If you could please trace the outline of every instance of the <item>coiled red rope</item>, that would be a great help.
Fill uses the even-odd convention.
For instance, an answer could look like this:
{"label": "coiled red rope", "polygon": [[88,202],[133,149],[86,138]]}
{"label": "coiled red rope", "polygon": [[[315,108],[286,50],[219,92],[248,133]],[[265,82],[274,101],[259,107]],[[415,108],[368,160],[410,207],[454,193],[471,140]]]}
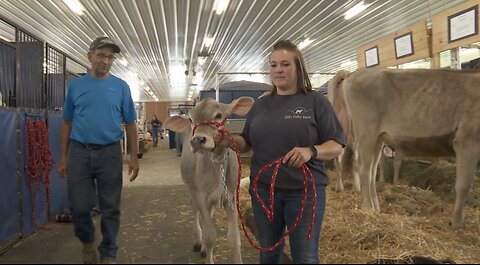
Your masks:
{"label": "coiled red rope", "polygon": [[[192,131],[192,135],[199,126],[206,125],[213,125],[223,134],[227,136],[236,154],[238,165],[238,170],[236,194],[236,206],[242,227],[246,237],[250,244],[255,248],[262,251],[272,251],[278,247],[283,243],[288,235],[295,229],[303,215],[306,201],[308,184],[307,177],[309,177],[311,182],[311,186],[313,193],[312,211],[308,235],[308,240],[311,240],[311,233],[313,229],[313,225],[315,218],[315,213],[317,197],[315,182],[312,174],[306,163],[302,164],[300,168],[303,174],[303,185],[304,185],[301,208],[293,224],[287,228],[286,232],[282,236],[272,247],[262,247],[255,243],[247,232],[247,228],[242,214],[240,209],[240,205],[239,201],[240,197],[240,182],[242,174],[240,154],[238,147],[231,134],[227,129],[223,127],[226,120],[221,121],[223,122],[204,121],[195,125]],[[272,222],[274,214],[274,200],[275,184],[278,171],[284,157],[282,157],[277,160],[270,163],[261,168],[254,179],[253,186],[253,193],[256,199],[260,204],[266,213],[269,220]],[[257,186],[259,178],[266,170],[273,166],[275,166],[270,186],[269,195],[270,202],[268,208],[259,196],[257,190]]]}
{"label": "coiled red rope", "polygon": [[39,193],[44,192],[45,200],[45,207],[42,213],[42,217],[47,217],[49,207],[51,198],[50,187],[50,173],[53,166],[53,162],[49,144],[46,120],[32,120],[27,117],[25,124],[25,147],[26,151],[25,158],[25,170],[30,199],[31,201],[31,219],[33,224],[38,227],[47,228],[38,222],[35,214]]}

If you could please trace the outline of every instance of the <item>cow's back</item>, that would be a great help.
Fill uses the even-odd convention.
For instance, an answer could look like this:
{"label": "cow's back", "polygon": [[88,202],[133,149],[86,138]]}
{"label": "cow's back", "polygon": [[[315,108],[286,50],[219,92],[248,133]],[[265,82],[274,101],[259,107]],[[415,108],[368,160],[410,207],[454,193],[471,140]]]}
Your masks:
{"label": "cow's back", "polygon": [[411,70],[369,69],[360,69],[351,74],[344,83],[345,98],[354,122],[361,126],[369,126],[373,134],[405,154],[416,155],[453,155],[451,143],[460,128],[476,132],[480,135],[480,125],[470,127],[471,123],[478,124],[480,112],[480,89],[476,88],[480,82],[480,73],[449,70],[429,70],[419,69]]}

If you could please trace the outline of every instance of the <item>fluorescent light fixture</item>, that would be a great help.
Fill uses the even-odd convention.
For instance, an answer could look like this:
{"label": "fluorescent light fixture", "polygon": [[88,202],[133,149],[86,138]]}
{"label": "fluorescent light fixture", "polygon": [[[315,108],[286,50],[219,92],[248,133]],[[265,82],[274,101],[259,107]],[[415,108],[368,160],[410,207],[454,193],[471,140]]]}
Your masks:
{"label": "fluorescent light fixture", "polygon": [[340,66],[342,68],[350,66],[355,64],[356,62],[352,60],[346,60],[348,61],[343,61]]}
{"label": "fluorescent light fixture", "polygon": [[10,38],[9,38],[4,35],[1,35],[0,33],[0,39],[2,39],[9,42],[14,42],[15,38],[16,37]]}
{"label": "fluorescent light fixture", "polygon": [[361,2],[357,4],[351,8],[347,11],[345,12],[344,16],[347,20],[352,18],[370,6],[372,4],[365,4],[364,1],[361,1]]}
{"label": "fluorescent light fixture", "polygon": [[215,10],[217,15],[221,15],[226,9],[228,7],[229,1],[230,0],[215,0],[214,6],[214,10]]}
{"label": "fluorescent light fixture", "polygon": [[202,66],[200,65],[202,65],[206,62],[207,58],[208,57],[198,57],[198,61],[197,59],[198,65]]}
{"label": "fluorescent light fixture", "polygon": [[213,44],[214,38],[212,37],[207,37],[204,41],[204,45],[207,49],[208,48]]}
{"label": "fluorescent light fixture", "polygon": [[201,73],[197,73],[197,74],[194,78],[194,83],[199,84],[203,82],[203,78]]}
{"label": "fluorescent light fixture", "polygon": [[118,60],[123,66],[127,67],[128,65],[128,61],[124,58],[122,58]]}
{"label": "fluorescent light fixture", "polygon": [[78,1],[80,0],[63,0],[66,5],[75,13],[79,15],[83,15],[83,13],[85,10],[84,6]]}
{"label": "fluorescent light fixture", "polygon": [[301,50],[305,48],[305,47],[309,45],[314,41],[308,38],[304,40],[298,44],[298,49]]}

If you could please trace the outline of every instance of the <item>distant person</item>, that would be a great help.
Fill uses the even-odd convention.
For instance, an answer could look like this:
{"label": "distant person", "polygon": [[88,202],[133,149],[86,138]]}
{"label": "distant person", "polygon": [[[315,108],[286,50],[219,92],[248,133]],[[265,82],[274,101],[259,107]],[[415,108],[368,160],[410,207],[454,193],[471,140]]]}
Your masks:
{"label": "distant person", "polygon": [[157,147],[158,143],[158,138],[160,131],[161,133],[162,122],[159,120],[158,119],[156,115],[153,115],[153,117],[150,123],[151,123],[151,128],[153,143],[153,147]]}
{"label": "distant person", "polygon": [[92,68],[88,74],[74,79],[69,82],[66,99],[64,105],[61,139],[61,154],[58,164],[57,169],[60,176],[67,176],[69,200],[72,211],[75,234],[83,244],[83,263],[98,263],[98,255],[95,246],[95,228],[92,221],[91,212],[96,203],[97,195],[101,214],[101,230],[103,238],[98,248],[101,263],[115,263],[118,249],[117,240],[120,224],[120,204],[123,178],[122,173],[122,153],[120,141],[123,136],[121,126],[124,121],[130,153],[129,168],[130,181],[136,180],[139,170],[139,165],[137,155],[137,135],[135,106],[127,83],[121,79],[109,73],[116,54],[120,52],[120,48],[111,40],[107,37],[99,37],[92,42],[87,55]]}
{"label": "distant person", "polygon": [[175,132],[175,142],[176,152],[177,156],[181,156],[182,152],[183,144],[183,133],[177,132]]}
{"label": "distant person", "polygon": [[[175,132],[175,144],[176,152],[177,156],[181,156],[182,155],[183,143],[183,138],[184,134],[179,132]],[[182,111],[184,110],[180,111],[180,115],[186,117],[187,115],[187,111]]]}

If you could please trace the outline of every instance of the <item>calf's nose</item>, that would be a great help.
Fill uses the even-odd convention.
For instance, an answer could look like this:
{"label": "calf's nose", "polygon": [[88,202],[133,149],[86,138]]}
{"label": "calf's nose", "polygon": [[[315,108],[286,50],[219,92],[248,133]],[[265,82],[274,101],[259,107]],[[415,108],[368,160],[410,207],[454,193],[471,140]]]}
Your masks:
{"label": "calf's nose", "polygon": [[194,149],[198,149],[202,147],[206,142],[206,137],[202,136],[198,136],[200,137],[196,137],[192,138],[191,143],[191,144]]}

